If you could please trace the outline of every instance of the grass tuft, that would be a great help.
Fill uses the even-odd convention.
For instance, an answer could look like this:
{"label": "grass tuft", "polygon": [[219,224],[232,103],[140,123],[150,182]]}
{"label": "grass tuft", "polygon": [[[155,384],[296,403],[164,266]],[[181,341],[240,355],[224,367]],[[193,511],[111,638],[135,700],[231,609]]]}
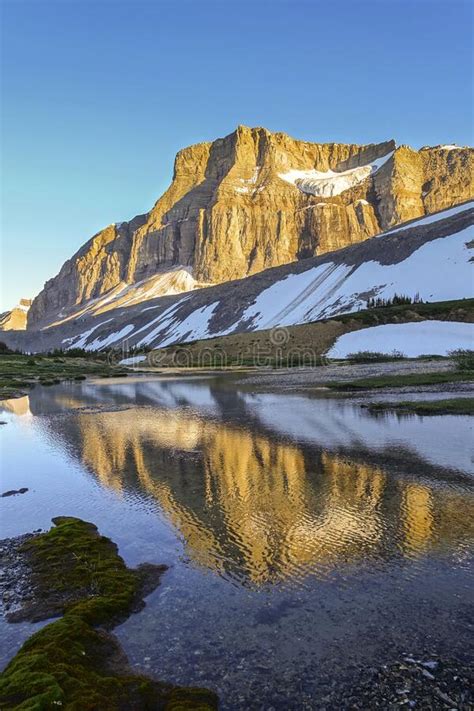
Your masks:
{"label": "grass tuft", "polygon": [[400,414],[410,414],[410,413],[429,416],[444,415],[450,414],[455,415],[474,415],[474,398],[469,398],[458,398],[424,401],[381,402],[364,405],[371,412],[376,413],[390,411]]}
{"label": "grass tuft", "polygon": [[417,373],[398,375],[393,375],[379,376],[345,382],[332,382],[324,384],[329,388],[339,391],[353,391],[386,388],[393,388],[411,386],[423,386],[441,384],[446,384],[460,382],[469,382],[474,380],[474,370],[461,372],[453,371],[448,371],[436,373]]}

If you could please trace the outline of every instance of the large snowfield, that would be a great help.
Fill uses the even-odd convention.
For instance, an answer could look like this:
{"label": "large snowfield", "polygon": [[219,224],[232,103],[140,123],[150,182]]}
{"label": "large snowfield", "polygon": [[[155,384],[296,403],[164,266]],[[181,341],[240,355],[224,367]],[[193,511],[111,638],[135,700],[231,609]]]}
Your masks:
{"label": "large snowfield", "polygon": [[451,350],[462,349],[474,349],[474,324],[461,322],[439,321],[435,320],[400,324],[388,324],[365,329],[345,334],[338,339],[327,355],[332,358],[346,358],[348,354],[363,351],[373,351],[385,353],[390,353],[395,350],[399,351],[408,357],[417,357],[421,355],[447,355]]}

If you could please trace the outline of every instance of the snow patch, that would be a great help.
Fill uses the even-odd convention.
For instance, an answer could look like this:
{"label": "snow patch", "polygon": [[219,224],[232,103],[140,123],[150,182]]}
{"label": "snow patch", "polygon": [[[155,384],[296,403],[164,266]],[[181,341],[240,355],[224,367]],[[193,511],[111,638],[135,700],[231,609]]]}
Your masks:
{"label": "snow patch", "polygon": [[157,325],[138,341],[137,345],[140,346],[151,344],[157,337],[174,323],[177,321],[175,314],[178,308],[187,299],[185,297],[166,309],[154,319],[136,331],[135,336],[149,329],[156,324]]}
{"label": "snow patch", "polygon": [[121,365],[129,365],[133,366],[141,362],[146,361],[147,357],[146,355],[137,355],[135,356],[129,357],[121,360],[119,363]]}
{"label": "snow patch", "polygon": [[306,170],[298,170],[292,169],[285,173],[280,173],[278,177],[294,185],[305,193],[320,197],[331,197],[339,194],[361,182],[369,176],[375,173],[382,165],[386,163],[393,154],[393,150],[390,153],[365,165],[339,172],[330,170],[326,171],[319,171],[314,169]]}
{"label": "snow patch", "polygon": [[132,324],[128,324],[121,329],[117,332],[110,334],[104,338],[97,338],[91,343],[85,346],[87,350],[100,350],[122,340],[134,330],[135,326]]}
{"label": "snow patch", "polygon": [[[260,170],[260,166],[256,166],[251,177],[247,179],[241,178],[237,179],[242,184],[234,188],[235,192],[243,194],[248,193],[253,193],[257,191],[254,187],[257,181]],[[259,191],[263,188],[259,188],[258,191]]]}
{"label": "snow patch", "polygon": [[137,346],[152,344],[156,347],[164,347],[172,343],[179,342],[183,340],[189,341],[204,338],[209,335],[208,329],[210,320],[215,310],[220,302],[218,301],[202,307],[192,312],[181,321],[176,316],[177,308],[184,302],[181,300],[170,307],[151,322],[137,331],[135,335],[149,328],[156,323],[156,326],[138,341]]}
{"label": "snow patch", "polygon": [[121,282],[102,296],[90,300],[73,312],[69,312],[65,317],[62,313],[58,313],[58,320],[51,325],[58,325],[62,320],[67,321],[88,315],[101,314],[116,308],[133,306],[158,297],[180,294],[210,285],[197,282],[193,277],[191,268],[184,266],[177,266],[167,271],[161,271],[148,278],[132,284]]}
{"label": "snow patch", "polygon": [[209,335],[208,329],[210,320],[215,310],[220,302],[217,301],[206,306],[200,308],[190,314],[182,321],[178,323],[170,330],[165,338],[159,343],[159,347],[163,347],[179,341],[184,338],[188,341],[204,338]]}
{"label": "snow patch", "polygon": [[92,333],[98,328],[108,323],[114,319],[108,319],[100,323],[87,330],[78,336],[76,336],[69,338],[63,339],[62,343],[67,345],[67,349],[74,348],[86,348],[86,344],[87,340]]}
{"label": "snow patch", "polygon": [[410,223],[394,228],[380,236],[386,236],[397,232],[416,227],[431,224],[441,220],[447,219],[451,217],[474,208],[474,201],[469,201],[469,202],[444,210],[410,222]]}
{"label": "snow patch", "polygon": [[432,354],[446,356],[450,350],[460,349],[474,349],[474,324],[461,322],[439,321],[425,321],[401,324],[389,324],[368,328],[345,334],[338,339],[327,355],[332,358],[346,358],[348,354],[360,351],[373,351],[389,353],[396,349],[409,357]]}

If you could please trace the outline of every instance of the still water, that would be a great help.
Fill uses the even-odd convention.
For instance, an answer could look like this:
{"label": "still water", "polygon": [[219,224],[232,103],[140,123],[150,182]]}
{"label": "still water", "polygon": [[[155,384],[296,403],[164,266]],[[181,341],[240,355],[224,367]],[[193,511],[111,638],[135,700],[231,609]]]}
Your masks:
{"label": "still water", "polygon": [[[95,522],[102,533],[112,537],[129,566],[148,561],[171,566],[144,609],[115,630],[134,668],[171,682],[211,687],[220,694],[222,709],[315,709],[334,685],[349,687],[366,669],[412,654],[465,655],[472,651],[474,519],[474,490],[471,417],[372,416],[356,401],[309,398],[301,395],[251,394],[234,386],[231,378],[132,378],[35,388],[28,397],[3,403],[1,439],[2,489],[29,487],[25,495],[0,499],[0,539],[48,526],[53,515],[74,515]],[[0,653],[3,665],[38,625],[1,623]]]}

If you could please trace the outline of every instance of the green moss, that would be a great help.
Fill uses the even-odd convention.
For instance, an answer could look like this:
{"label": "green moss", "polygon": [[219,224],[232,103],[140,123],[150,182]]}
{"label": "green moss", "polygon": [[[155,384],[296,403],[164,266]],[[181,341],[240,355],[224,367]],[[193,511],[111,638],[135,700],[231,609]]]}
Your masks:
{"label": "green moss", "polygon": [[444,415],[448,414],[461,415],[474,415],[474,398],[455,398],[448,399],[425,401],[416,401],[386,402],[372,403],[366,406],[371,412],[393,411],[399,413],[413,413],[421,415]]}
{"label": "green moss", "polygon": [[73,518],[61,517],[53,520],[56,526],[48,532],[26,541],[21,548],[31,567],[36,602],[30,609],[29,619],[43,619],[47,616],[64,613],[62,618],[46,626],[29,639],[6,668],[0,680],[0,707],[3,711],[18,710],[43,710],[62,707],[75,711],[109,711],[135,709],[173,711],[197,710],[210,711],[217,708],[217,696],[206,689],[178,688],[131,673],[117,639],[106,631],[125,618],[142,604],[142,594],[156,585],[164,567],[144,566],[136,570],[128,569],[111,540],[100,535],[95,525]]}
{"label": "green moss", "polygon": [[21,380],[16,378],[0,378],[0,387],[3,388],[13,387],[20,388],[26,388],[33,387],[34,383],[30,381]]}
{"label": "green moss", "polygon": [[62,706],[73,711],[130,709],[157,710],[200,709],[208,711],[217,708],[215,694],[202,689],[178,689],[142,676],[129,673],[120,646],[115,638],[105,631],[94,629],[79,617],[68,613],[64,618],[50,624],[32,636],[25,644],[6,669],[0,682],[0,697],[2,710],[44,710]]}
{"label": "green moss", "polygon": [[88,375],[108,377],[112,375],[127,374],[123,366],[115,366],[109,365],[98,359],[79,357],[58,358],[57,356],[38,356],[34,357],[16,354],[8,354],[0,356],[0,399],[5,399],[9,397],[18,397],[25,394],[27,388],[39,381],[43,385],[47,386],[59,383],[64,380],[78,379],[85,379]]}
{"label": "green moss", "polygon": [[[93,524],[74,518],[60,517],[52,520],[56,526],[49,531],[24,543],[22,549],[27,555],[32,571],[33,583],[38,592],[38,602],[32,614],[34,620],[42,619],[71,610],[91,624],[110,626],[127,616],[138,603],[145,578],[142,571],[129,569],[118,554],[116,545],[109,539],[100,535]],[[54,579],[54,591],[50,586]],[[163,570],[157,569],[158,574]]]}

